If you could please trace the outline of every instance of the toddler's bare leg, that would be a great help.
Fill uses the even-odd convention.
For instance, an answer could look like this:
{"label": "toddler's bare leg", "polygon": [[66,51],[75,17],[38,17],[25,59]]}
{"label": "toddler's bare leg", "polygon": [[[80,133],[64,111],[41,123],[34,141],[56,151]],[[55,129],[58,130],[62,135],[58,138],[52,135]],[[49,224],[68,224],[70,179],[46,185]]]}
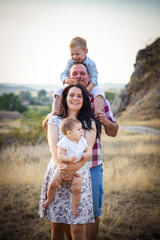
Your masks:
{"label": "toddler's bare leg", "polygon": [[71,186],[72,196],[72,210],[74,215],[80,215],[78,209],[81,197],[81,191],[82,181],[82,177],[81,175],[78,177],[73,176],[75,177],[73,177]]}
{"label": "toddler's bare leg", "polygon": [[56,191],[59,186],[62,182],[62,180],[61,176],[59,172],[59,169],[57,168],[54,173],[52,177],[51,181],[48,188],[47,195],[47,199],[42,205],[43,207],[47,207],[52,201],[54,197]]}
{"label": "toddler's bare leg", "polygon": [[102,96],[100,95],[99,95],[94,98],[94,102],[95,114],[99,112],[102,112],[104,107],[104,100]]}

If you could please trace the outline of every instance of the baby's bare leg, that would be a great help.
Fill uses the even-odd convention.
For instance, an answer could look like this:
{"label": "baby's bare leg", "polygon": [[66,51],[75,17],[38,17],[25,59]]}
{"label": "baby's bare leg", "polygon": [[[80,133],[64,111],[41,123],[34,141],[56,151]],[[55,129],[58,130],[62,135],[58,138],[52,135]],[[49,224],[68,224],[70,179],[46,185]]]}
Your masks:
{"label": "baby's bare leg", "polygon": [[59,172],[59,169],[57,168],[54,173],[52,177],[51,181],[48,188],[47,195],[47,199],[42,205],[43,207],[47,207],[52,201],[56,192],[56,191],[60,184],[62,184],[62,180],[61,176]]}
{"label": "baby's bare leg", "polygon": [[95,112],[94,110],[95,114],[99,112],[103,111],[104,105],[104,100],[102,96],[100,95],[99,95],[95,97],[94,100],[94,104]]}
{"label": "baby's bare leg", "polygon": [[72,196],[72,210],[74,215],[80,215],[78,209],[81,197],[81,191],[82,181],[82,177],[81,175],[78,177],[73,176],[75,177],[73,177],[71,186]]}

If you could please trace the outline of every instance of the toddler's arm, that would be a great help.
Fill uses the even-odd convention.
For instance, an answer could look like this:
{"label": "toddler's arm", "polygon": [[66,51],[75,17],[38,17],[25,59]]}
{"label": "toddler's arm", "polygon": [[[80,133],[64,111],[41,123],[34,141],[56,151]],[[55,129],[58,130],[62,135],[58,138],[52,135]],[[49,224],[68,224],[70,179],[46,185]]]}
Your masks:
{"label": "toddler's arm", "polygon": [[86,88],[89,93],[93,88],[94,88],[95,84],[91,82],[89,82],[88,86]]}
{"label": "toddler's arm", "polygon": [[54,115],[58,115],[59,114],[60,106],[60,96],[56,95],[55,95],[53,101],[52,108],[52,112]]}
{"label": "toddler's arm", "polygon": [[62,148],[59,146],[58,147],[58,151],[57,155],[60,160],[65,163],[74,162],[77,158],[73,156],[66,156],[66,150]]}
{"label": "toddler's arm", "polygon": [[62,73],[60,77],[61,80],[63,84],[67,83],[65,80],[68,78],[69,74],[69,70],[72,64],[73,64],[73,60],[71,59],[69,59],[66,66],[64,71]]}
{"label": "toddler's arm", "polygon": [[59,88],[55,90],[52,96],[53,98],[52,111],[53,115],[58,115],[59,113],[60,107],[60,103],[61,95],[63,91],[64,88]]}

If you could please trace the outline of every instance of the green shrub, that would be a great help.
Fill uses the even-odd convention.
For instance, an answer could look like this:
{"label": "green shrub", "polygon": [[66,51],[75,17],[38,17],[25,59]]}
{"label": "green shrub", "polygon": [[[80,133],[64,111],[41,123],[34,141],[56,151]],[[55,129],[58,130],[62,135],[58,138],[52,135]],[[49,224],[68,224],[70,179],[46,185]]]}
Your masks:
{"label": "green shrub", "polygon": [[29,112],[25,112],[19,120],[20,122],[20,126],[12,129],[8,134],[6,134],[0,138],[0,146],[3,146],[14,143],[15,144],[30,144],[34,145],[38,143],[40,143],[47,140],[47,139],[42,127],[42,122],[45,117],[44,115],[42,116],[40,112],[34,111],[27,111]]}
{"label": "green shrub", "polygon": [[105,91],[105,98],[109,101],[113,101],[116,95],[116,93],[108,91]]}
{"label": "green shrub", "polygon": [[28,110],[28,108],[26,106],[22,105],[22,104],[18,96],[13,94],[14,93],[10,93],[8,94],[4,93],[1,97],[0,95],[0,110],[14,111],[18,111],[18,112],[22,113]]}

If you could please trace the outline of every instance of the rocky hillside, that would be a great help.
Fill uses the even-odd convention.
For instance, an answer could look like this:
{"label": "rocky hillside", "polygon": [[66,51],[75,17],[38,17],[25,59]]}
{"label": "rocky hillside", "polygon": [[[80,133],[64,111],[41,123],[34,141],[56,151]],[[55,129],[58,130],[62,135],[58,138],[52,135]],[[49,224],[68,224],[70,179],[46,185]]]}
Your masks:
{"label": "rocky hillside", "polygon": [[140,120],[148,120],[158,118],[160,119],[160,37],[155,42],[143,49],[139,51],[136,57],[136,62],[134,65],[134,71],[131,76],[130,81],[125,87],[122,91],[115,99],[112,105],[113,112],[116,117],[120,116],[124,116],[129,119]]}

